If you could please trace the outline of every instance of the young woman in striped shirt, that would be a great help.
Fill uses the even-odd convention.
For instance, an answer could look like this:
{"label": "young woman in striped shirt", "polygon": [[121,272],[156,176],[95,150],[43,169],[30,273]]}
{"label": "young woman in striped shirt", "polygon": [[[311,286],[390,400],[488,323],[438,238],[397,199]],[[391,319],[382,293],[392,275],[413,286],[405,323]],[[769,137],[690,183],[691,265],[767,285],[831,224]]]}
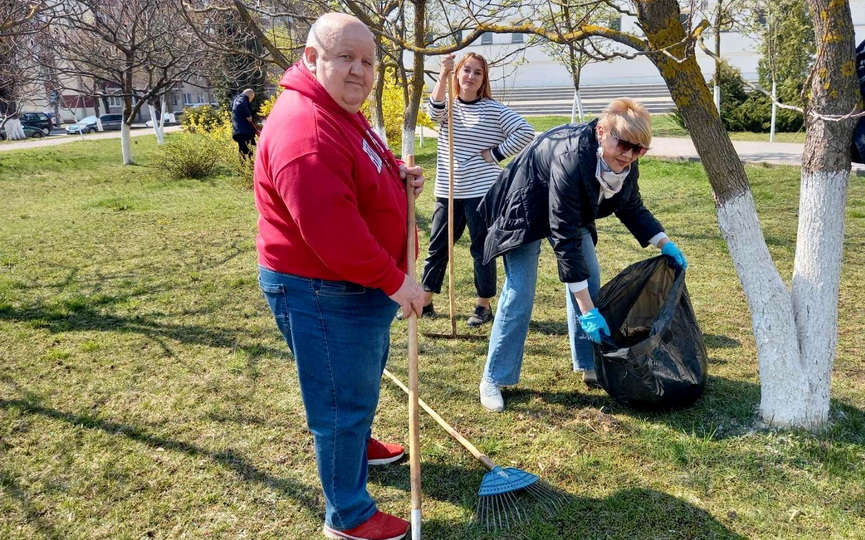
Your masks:
{"label": "young woman in striped shirt", "polygon": [[[534,139],[534,130],[522,117],[492,98],[488,64],[481,55],[471,52],[464,55],[454,69],[454,55],[445,55],[442,61],[439,79],[430,96],[427,110],[432,120],[440,123],[435,188],[436,204],[433,212],[428,256],[425,261],[422,284],[426,293],[424,314],[434,314],[432,302],[433,294],[440,293],[448,261],[448,211],[449,171],[448,132],[451,128],[448,123],[448,106],[453,106],[454,194],[454,243],[458,240],[468,225],[471,242],[470,251],[474,261],[474,281],[477,294],[477,305],[474,313],[467,321],[468,326],[477,326],[493,320],[490,300],[496,293],[496,272],[495,261],[483,265],[483,254],[487,228],[476,207],[500,173],[499,162],[519,152]],[[453,74],[455,82],[455,96],[446,96],[447,80]]]}

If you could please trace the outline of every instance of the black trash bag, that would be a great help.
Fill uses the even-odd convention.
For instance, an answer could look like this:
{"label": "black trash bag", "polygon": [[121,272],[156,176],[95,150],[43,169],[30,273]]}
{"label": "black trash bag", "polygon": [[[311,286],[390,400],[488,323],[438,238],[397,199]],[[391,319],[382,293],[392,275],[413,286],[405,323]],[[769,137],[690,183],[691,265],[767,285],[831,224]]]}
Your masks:
{"label": "black trash bag", "polygon": [[685,284],[685,272],[664,255],[634,263],[601,288],[597,307],[607,322],[612,335],[594,348],[595,365],[599,382],[612,398],[621,403],[641,408],[675,408],[690,405],[702,395],[707,378],[708,357]]}

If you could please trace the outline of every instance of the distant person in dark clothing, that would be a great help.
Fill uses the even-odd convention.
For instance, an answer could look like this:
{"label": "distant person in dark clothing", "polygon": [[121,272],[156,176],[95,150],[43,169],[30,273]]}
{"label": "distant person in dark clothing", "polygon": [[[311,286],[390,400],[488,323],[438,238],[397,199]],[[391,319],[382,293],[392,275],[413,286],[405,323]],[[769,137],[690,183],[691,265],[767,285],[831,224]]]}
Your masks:
{"label": "distant person in dark clothing", "polygon": [[249,147],[250,144],[255,144],[255,138],[259,131],[252,117],[251,103],[254,99],[256,93],[248,87],[235,97],[232,103],[232,124],[233,140],[238,143],[239,151],[242,157],[251,157],[252,151]]}
{"label": "distant person in dark clothing", "polygon": [[[852,161],[859,163],[865,163],[865,118],[860,118],[854,133],[853,144],[851,148],[851,155]],[[856,61],[857,73],[859,80],[860,89],[863,99],[865,99],[865,39],[857,46],[856,53]]]}

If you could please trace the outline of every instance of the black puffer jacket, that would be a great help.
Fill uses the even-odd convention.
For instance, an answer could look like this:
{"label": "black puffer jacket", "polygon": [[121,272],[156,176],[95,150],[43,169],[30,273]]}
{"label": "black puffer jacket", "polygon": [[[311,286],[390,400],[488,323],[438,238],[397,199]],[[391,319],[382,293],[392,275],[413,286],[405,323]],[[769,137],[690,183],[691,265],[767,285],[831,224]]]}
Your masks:
{"label": "black puffer jacket", "polygon": [[664,230],[643,204],[637,181],[639,175],[637,162],[633,163],[620,192],[598,204],[600,189],[596,176],[598,142],[595,131],[597,120],[587,124],[567,124],[551,129],[537,138],[504,169],[478,207],[489,228],[484,249],[485,262],[513,249],[550,236],[558,262],[559,280],[568,283],[583,281],[590,276],[582,256],[580,228],[588,227],[596,244],[597,238],[594,220],[615,214],[644,248],[652,237]]}

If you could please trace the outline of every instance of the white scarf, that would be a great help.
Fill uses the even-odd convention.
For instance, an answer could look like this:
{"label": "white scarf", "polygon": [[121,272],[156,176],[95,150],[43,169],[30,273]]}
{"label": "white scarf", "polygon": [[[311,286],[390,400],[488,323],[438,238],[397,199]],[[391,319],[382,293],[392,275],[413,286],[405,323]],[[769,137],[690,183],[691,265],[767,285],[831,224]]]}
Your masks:
{"label": "white scarf", "polygon": [[598,157],[597,161],[596,176],[600,186],[599,204],[605,198],[610,199],[622,189],[623,183],[630,170],[630,165],[619,173],[615,173],[603,159],[603,147],[599,145],[597,152]]}

